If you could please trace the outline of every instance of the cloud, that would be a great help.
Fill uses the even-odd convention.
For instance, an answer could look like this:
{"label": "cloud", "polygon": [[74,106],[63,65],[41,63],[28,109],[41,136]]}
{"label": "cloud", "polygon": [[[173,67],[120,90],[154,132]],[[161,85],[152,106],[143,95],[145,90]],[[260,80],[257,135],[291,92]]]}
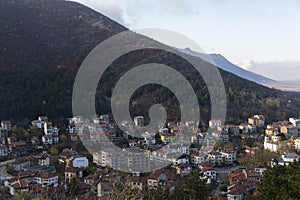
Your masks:
{"label": "cloud", "polygon": [[183,0],[162,0],[164,1],[158,0],[146,1],[136,0],[72,0],[81,3],[88,6],[101,13],[106,15],[116,21],[124,25],[135,27],[134,26],[138,23],[139,19],[145,15],[149,16],[154,15],[170,16],[175,15],[186,15],[195,14],[198,12],[194,8],[192,2]]}
{"label": "cloud", "polygon": [[256,73],[272,78],[276,80],[300,80],[300,61],[294,60],[289,60],[269,61],[263,61],[259,62],[251,60],[246,60],[246,61],[239,63],[238,66],[243,67],[243,68]]}

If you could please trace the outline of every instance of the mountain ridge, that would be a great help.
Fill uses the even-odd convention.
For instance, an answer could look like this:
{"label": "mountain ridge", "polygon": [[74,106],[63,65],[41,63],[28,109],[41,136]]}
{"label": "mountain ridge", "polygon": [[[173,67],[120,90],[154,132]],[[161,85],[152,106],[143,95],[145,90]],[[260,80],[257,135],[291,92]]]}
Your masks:
{"label": "mountain ridge", "polygon": [[[72,92],[74,80],[78,69],[86,56],[98,44],[109,37],[128,29],[105,16],[83,5],[70,1],[55,0],[51,1],[43,0],[26,1],[18,0],[11,1],[7,0],[0,0],[0,73],[2,77],[0,81],[0,118],[22,119],[27,118],[34,118],[39,115],[47,115],[53,118],[72,116]],[[241,121],[251,115],[261,113],[271,120],[278,120],[284,117],[296,116],[300,107],[299,95],[288,93],[265,87],[238,77],[231,73],[220,70],[226,89],[228,102],[227,117],[228,122],[236,122]],[[210,116],[210,97],[204,81],[195,74],[189,64],[168,52],[149,50],[141,50],[123,56],[112,64],[102,80],[103,88],[98,88],[96,96],[97,102],[96,108],[99,113],[110,113],[109,99],[117,78],[132,67],[142,64],[152,62],[165,63],[178,69],[180,73],[186,75],[199,98],[199,103],[201,107],[201,116],[208,120]],[[144,87],[136,92],[132,100],[137,103],[131,105],[139,105],[131,108],[133,115],[148,115],[148,107],[154,103],[161,103],[170,107],[171,119],[175,119],[179,112],[176,97],[167,89],[157,86]],[[205,66],[210,64],[199,58],[199,62]],[[139,37],[145,40],[150,40],[146,37]]]}
{"label": "mountain ridge", "polygon": [[240,77],[259,84],[264,85],[273,84],[277,82],[277,81],[249,71],[242,68],[232,63],[222,55],[213,53],[214,54],[206,54],[197,52],[187,48],[183,49],[179,49],[179,51],[193,55],[199,57],[208,62],[224,70],[232,73]]}

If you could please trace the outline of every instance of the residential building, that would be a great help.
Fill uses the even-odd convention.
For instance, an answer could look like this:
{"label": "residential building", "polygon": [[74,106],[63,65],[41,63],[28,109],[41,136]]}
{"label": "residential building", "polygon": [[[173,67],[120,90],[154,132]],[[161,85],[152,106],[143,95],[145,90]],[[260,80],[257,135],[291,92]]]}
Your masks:
{"label": "residential building", "polygon": [[232,151],[227,151],[229,152],[221,152],[222,156],[225,161],[225,164],[232,164],[235,160],[236,162],[236,152]]}
{"label": "residential building", "polygon": [[43,135],[42,137],[42,141],[44,144],[48,144],[51,145],[59,143],[59,137],[57,135],[53,134],[51,135]]}
{"label": "residential building", "polygon": [[14,195],[21,192],[27,192],[29,188],[28,189],[28,185],[26,181],[24,180],[18,180],[20,179],[14,180],[12,178],[12,181],[9,180],[5,182],[5,187],[6,185],[9,189],[10,194],[13,195]]}
{"label": "residential building", "polygon": [[34,178],[36,183],[42,186],[43,187],[53,186],[56,187],[58,186],[58,176],[55,174],[53,173],[43,172],[39,174]]}
{"label": "residential building", "polygon": [[55,128],[52,124],[52,122],[47,122],[45,123],[44,124],[44,134],[47,135],[51,135],[55,134],[53,135],[58,135],[59,130],[55,125]]}
{"label": "residential building", "polygon": [[1,127],[9,131],[11,131],[12,126],[11,125],[11,121],[7,120],[5,121],[1,121]]}
{"label": "residential building", "polygon": [[161,133],[160,136],[162,142],[166,144],[166,143],[170,143],[173,142],[176,136],[176,134],[174,133]]}
{"label": "residential building", "polygon": [[144,126],[144,117],[142,116],[136,116],[138,117],[134,117],[134,122],[135,126],[142,126],[140,127]]}
{"label": "residential building", "polygon": [[67,167],[65,170],[65,181],[68,182],[72,182],[70,181],[74,178],[81,178],[83,177],[83,173],[81,168],[75,167]]}
{"label": "residential building", "polygon": [[193,154],[191,157],[191,163],[197,165],[200,163],[208,161],[207,160],[207,155],[203,153],[202,154],[200,153],[196,153],[198,154]]}
{"label": "residential building", "polygon": [[40,166],[44,166],[49,167],[50,165],[50,155],[47,154],[47,152],[43,152],[38,158],[38,165]]}
{"label": "residential building", "polygon": [[265,122],[265,117],[262,115],[255,115],[252,117],[248,118],[248,124],[251,125],[257,125],[255,126],[260,127],[264,126]]}
{"label": "residential building", "polygon": [[299,155],[298,155],[294,153],[284,153],[281,157],[277,157],[272,159],[271,161],[271,165],[272,167],[276,165],[280,165],[284,166],[288,165],[293,162],[299,161]]}
{"label": "residential building", "polygon": [[289,122],[295,127],[296,127],[300,128],[300,119],[299,119],[292,117],[293,118],[289,118]]}
{"label": "residential building", "polygon": [[8,154],[8,148],[5,146],[0,146],[0,157],[7,156]]}
{"label": "residential building", "polygon": [[215,129],[222,126],[222,121],[217,119],[215,120],[210,120],[209,123],[209,128],[214,129]]}

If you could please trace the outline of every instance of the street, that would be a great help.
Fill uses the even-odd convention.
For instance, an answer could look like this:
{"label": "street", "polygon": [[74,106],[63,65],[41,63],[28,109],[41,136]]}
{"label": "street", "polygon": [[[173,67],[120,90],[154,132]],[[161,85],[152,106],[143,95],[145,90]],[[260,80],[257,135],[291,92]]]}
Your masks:
{"label": "street", "polygon": [[8,178],[12,178],[13,176],[7,173],[6,170],[6,165],[14,162],[16,160],[14,159],[6,161],[0,163],[0,177],[5,177],[6,179]]}

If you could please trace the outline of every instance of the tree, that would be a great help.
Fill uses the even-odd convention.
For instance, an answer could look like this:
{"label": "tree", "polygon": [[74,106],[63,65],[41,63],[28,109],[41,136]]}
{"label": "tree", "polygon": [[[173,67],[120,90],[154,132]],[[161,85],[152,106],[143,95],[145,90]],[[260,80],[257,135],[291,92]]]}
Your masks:
{"label": "tree", "polygon": [[49,150],[50,154],[56,156],[59,154],[58,149],[56,147],[52,146]]}
{"label": "tree", "polygon": [[268,168],[265,172],[264,174],[264,178],[259,188],[259,192],[260,192],[258,196],[254,197],[254,199],[289,199],[293,200],[300,199],[300,162],[296,162],[292,163],[288,166],[281,166],[279,165],[272,168]]}

